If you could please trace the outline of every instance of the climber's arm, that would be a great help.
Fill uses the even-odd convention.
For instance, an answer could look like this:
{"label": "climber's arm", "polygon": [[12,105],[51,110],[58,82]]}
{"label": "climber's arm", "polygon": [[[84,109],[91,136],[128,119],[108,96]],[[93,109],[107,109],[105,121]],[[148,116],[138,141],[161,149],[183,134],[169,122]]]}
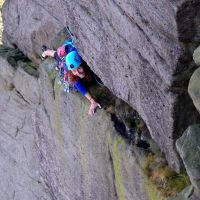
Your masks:
{"label": "climber's arm", "polygon": [[90,94],[88,91],[85,96],[90,102],[89,114],[92,116],[93,116],[95,112],[98,107],[101,108],[100,104],[96,102]]}
{"label": "climber's arm", "polygon": [[85,87],[79,79],[75,84],[75,86],[80,93],[84,96],[88,93],[87,89]]}
{"label": "climber's arm", "polygon": [[81,82],[80,79],[75,85],[75,86],[81,94],[85,96],[89,101],[91,105],[90,106],[89,113],[91,116],[94,115],[95,112],[98,107],[101,108],[100,104],[98,104],[90,94],[85,87]]}

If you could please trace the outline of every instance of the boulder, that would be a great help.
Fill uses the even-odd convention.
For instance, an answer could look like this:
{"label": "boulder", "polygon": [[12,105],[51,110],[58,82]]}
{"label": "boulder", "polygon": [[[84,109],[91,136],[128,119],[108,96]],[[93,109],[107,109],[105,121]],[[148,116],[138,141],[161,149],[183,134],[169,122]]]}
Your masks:
{"label": "boulder", "polygon": [[181,157],[184,163],[187,173],[189,176],[193,186],[197,189],[196,190],[200,192],[200,136],[199,138],[200,132],[200,125],[198,124],[188,127],[188,128],[184,133],[182,137],[177,140],[176,145],[176,146]]}
{"label": "boulder", "polygon": [[188,87],[188,91],[190,95],[197,110],[200,112],[200,68],[196,69],[194,73],[192,75],[190,79],[189,85]]}
{"label": "boulder", "polygon": [[195,63],[195,64],[199,66],[200,64],[200,47],[199,47],[196,49],[195,50],[193,54],[193,59]]}

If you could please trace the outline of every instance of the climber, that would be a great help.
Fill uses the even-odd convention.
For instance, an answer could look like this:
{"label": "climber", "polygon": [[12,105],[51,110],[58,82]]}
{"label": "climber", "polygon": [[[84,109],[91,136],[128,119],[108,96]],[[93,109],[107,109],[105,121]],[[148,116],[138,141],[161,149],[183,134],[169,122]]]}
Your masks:
{"label": "climber", "polygon": [[54,57],[57,61],[59,65],[60,69],[62,66],[64,69],[64,79],[73,84],[78,91],[88,99],[90,103],[89,113],[92,117],[98,107],[101,108],[100,104],[96,102],[89,92],[88,91],[83,83],[87,82],[92,80],[92,78],[90,70],[85,66],[83,61],[77,50],[72,44],[72,39],[71,41],[67,41],[64,45],[60,47],[55,51],[51,49],[45,48],[42,54],[43,59],[44,58],[48,56],[50,57]]}

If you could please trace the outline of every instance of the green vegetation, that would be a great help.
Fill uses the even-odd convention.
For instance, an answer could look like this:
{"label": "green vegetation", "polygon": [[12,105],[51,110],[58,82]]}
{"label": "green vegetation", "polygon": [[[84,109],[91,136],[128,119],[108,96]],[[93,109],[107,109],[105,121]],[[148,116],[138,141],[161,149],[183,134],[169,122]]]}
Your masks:
{"label": "green vegetation", "polygon": [[124,190],[123,181],[121,165],[121,161],[119,153],[118,144],[119,143],[121,143],[122,138],[118,138],[115,142],[114,140],[113,153],[113,160],[115,173],[116,183],[118,190],[118,194],[119,200],[125,200],[126,198],[125,199],[125,194]]}
{"label": "green vegetation", "polygon": [[30,62],[23,63],[22,62],[20,66],[23,70],[24,68],[24,71],[30,75],[35,77],[38,78],[39,77],[39,73],[37,69],[37,67],[34,63],[29,61]]}
{"label": "green vegetation", "polygon": [[118,136],[113,139],[109,134],[108,139],[108,141],[110,145],[112,148],[111,150],[113,155],[112,157],[113,159],[113,163],[115,179],[116,184],[117,188],[117,192],[119,200],[124,200],[126,199],[125,194],[124,188],[123,181],[121,162],[122,162],[120,156],[120,151],[119,149],[120,147],[125,145],[125,143],[124,139]]}
{"label": "green vegetation", "polygon": [[[94,96],[97,101],[98,102],[102,105],[104,109],[110,108],[111,106],[115,106],[115,101],[117,97],[116,97],[105,87],[100,87],[97,85],[93,85],[95,86],[90,87],[90,91],[93,96]],[[114,110],[113,111],[114,113]]]}
{"label": "green vegetation", "polygon": [[61,119],[61,109],[62,111],[61,104],[61,98],[60,96],[61,86],[55,82],[54,88],[55,94],[55,121],[54,119],[55,123],[55,126],[56,130],[55,128],[56,135],[58,139],[60,146],[60,148],[64,148],[63,145],[64,147],[63,138],[63,129]]}
{"label": "green vegetation", "polygon": [[17,68],[17,61],[21,60],[22,61],[27,62],[31,62],[19,49],[15,49],[15,48],[8,47],[1,45],[0,46],[0,56],[7,58],[8,62],[14,67]]}
{"label": "green vegetation", "polygon": [[54,86],[55,80],[57,75],[57,71],[56,70],[52,70],[48,72],[48,76],[50,81],[53,86]]}
{"label": "green vegetation", "polygon": [[13,68],[18,69],[16,68],[21,67],[24,71],[30,75],[35,77],[37,78],[39,77],[39,73],[37,69],[38,68],[36,64],[35,64],[30,60],[18,49],[7,47],[0,45],[0,56],[1,56],[7,59],[8,62]]}
{"label": "green vegetation", "polygon": [[146,159],[144,166],[144,172],[147,177],[148,177],[150,184],[151,184],[159,191],[161,196],[164,197],[170,197],[174,196],[181,191],[190,184],[190,182],[189,178],[186,173],[187,172],[182,172],[178,174],[169,167],[166,163],[162,161],[154,155],[153,154],[149,154],[149,155]]}
{"label": "green vegetation", "polygon": [[166,198],[161,196],[161,193],[160,195],[159,191],[153,183],[148,180],[145,180],[145,187],[148,194],[149,200],[166,200]]}
{"label": "green vegetation", "polygon": [[[165,200],[166,198],[174,196],[181,191],[190,184],[190,180],[185,171],[178,174],[169,167],[163,158],[159,158],[152,154],[149,154],[146,159],[143,169],[147,179],[145,186],[149,196],[150,200]],[[95,87],[90,88],[91,93],[95,96],[96,100],[102,105],[107,112],[113,113],[120,116],[120,120],[123,121],[127,128],[134,128],[135,132],[142,136],[144,130],[146,127],[143,121],[138,114],[138,113],[133,110],[129,105],[122,101],[118,105],[117,101],[119,100],[107,89],[108,88],[95,86]],[[121,171],[121,161],[119,155],[118,149],[120,145],[118,140],[111,142],[112,144],[113,161],[114,167],[115,175],[118,194],[120,199],[124,199],[125,198],[123,186],[123,181]]]}

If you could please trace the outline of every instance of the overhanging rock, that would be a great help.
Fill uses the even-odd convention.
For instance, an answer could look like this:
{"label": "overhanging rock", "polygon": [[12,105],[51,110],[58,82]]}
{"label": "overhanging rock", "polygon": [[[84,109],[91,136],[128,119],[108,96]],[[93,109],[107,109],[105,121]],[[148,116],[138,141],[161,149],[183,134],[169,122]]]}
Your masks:
{"label": "overhanging rock", "polygon": [[[31,58],[37,60],[37,54],[40,54],[40,47],[43,43],[50,44],[56,33],[60,31],[67,22],[77,39],[77,45],[83,58],[113,93],[127,102],[138,111],[146,123],[150,131],[152,136],[165,154],[171,166],[177,170],[181,167],[174,145],[175,140],[181,135],[183,131],[190,123],[195,121],[197,116],[186,89],[189,77],[194,69],[190,49],[193,48],[193,41],[197,41],[200,35],[197,29],[200,17],[200,2],[197,0],[191,1],[187,0],[173,1],[169,0],[165,1],[139,1],[135,0],[123,2],[99,0],[93,1],[76,0],[72,1],[45,0],[43,1],[35,0],[31,1],[25,0],[18,1],[10,0],[5,3],[3,11],[4,19],[4,42],[8,45],[13,45],[17,46],[26,54]],[[191,30],[193,26],[196,31]],[[189,26],[191,29],[185,28]]]}

